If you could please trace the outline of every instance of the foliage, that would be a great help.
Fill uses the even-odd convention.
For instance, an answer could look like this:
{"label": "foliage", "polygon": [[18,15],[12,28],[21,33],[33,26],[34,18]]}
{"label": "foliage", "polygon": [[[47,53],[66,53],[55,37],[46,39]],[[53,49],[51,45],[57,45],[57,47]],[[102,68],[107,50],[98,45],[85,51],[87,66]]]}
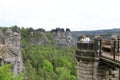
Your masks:
{"label": "foliage", "polygon": [[16,76],[13,76],[13,74],[11,70],[11,65],[10,64],[6,64],[1,66],[0,67],[0,80],[23,80],[23,76],[24,75],[20,74]]}
{"label": "foliage", "polygon": [[47,59],[43,61],[43,70],[50,72],[53,72],[53,67],[52,63],[48,60]]}
{"label": "foliage", "polygon": [[[31,37],[31,34],[29,34],[29,29],[25,30],[22,28],[21,32],[24,37],[22,37],[22,46],[23,46],[21,50],[26,72],[26,80],[77,80],[76,77],[76,63],[74,55],[74,48],[72,47],[57,48],[54,43],[54,39],[53,41],[52,36],[49,31],[45,33],[47,40],[49,44],[47,44],[47,45],[43,43],[44,44],[36,45],[31,45],[30,39],[32,38],[36,38],[33,40],[39,40],[38,36],[39,37],[43,37],[42,36],[39,32],[37,34],[37,30]],[[27,33],[28,35],[25,34]],[[29,41],[28,39],[29,37]]]}
{"label": "foliage", "polygon": [[12,80],[13,78],[12,73],[10,69],[11,65],[4,65],[0,67],[0,80]]}

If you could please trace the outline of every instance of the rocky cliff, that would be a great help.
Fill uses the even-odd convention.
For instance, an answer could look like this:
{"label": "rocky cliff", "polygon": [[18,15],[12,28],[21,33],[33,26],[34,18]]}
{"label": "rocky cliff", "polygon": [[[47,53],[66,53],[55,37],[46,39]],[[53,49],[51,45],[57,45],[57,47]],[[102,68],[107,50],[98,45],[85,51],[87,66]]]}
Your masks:
{"label": "rocky cliff", "polygon": [[[30,38],[30,42],[35,45],[39,45],[43,43],[46,44],[50,44],[55,45],[53,44],[49,41],[54,41],[57,47],[71,46],[75,46],[76,42],[73,38],[72,35],[71,31],[69,31],[71,30],[67,28],[65,31],[63,28],[59,28],[53,29],[49,32],[51,33],[48,32],[50,31],[44,31],[46,30],[41,28],[36,30],[35,30],[31,28],[32,29],[29,29],[30,32],[32,37]],[[47,33],[49,33],[50,35],[48,37]]]}
{"label": "rocky cliff", "polygon": [[69,46],[74,46],[75,45],[75,41],[72,36],[70,29],[67,28],[65,31],[63,28],[55,28],[57,29],[52,29],[51,31],[53,38],[55,42],[58,47]]}
{"label": "rocky cliff", "polygon": [[33,45],[39,45],[43,43],[46,44],[48,43],[48,40],[45,33],[45,29],[40,28],[35,30],[31,28],[29,29],[31,37],[30,39],[30,43]]}
{"label": "rocky cliff", "polygon": [[2,65],[6,63],[8,64],[12,64],[12,70],[14,74],[14,75],[18,75],[17,74],[22,72],[24,70],[22,58],[20,49],[21,41],[21,37],[20,32],[16,32],[11,30],[12,29],[8,29],[3,33],[0,29],[0,63],[1,61],[0,65]]}

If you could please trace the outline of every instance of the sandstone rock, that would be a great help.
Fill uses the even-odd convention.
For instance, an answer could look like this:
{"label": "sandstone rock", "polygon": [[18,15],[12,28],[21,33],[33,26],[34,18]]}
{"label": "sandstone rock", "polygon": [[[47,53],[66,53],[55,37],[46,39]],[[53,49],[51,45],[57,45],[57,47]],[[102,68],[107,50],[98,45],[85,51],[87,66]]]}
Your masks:
{"label": "sandstone rock", "polygon": [[[2,39],[6,42],[4,44],[0,44],[0,58],[1,56],[0,60],[1,59],[5,62],[3,63],[8,63],[12,64],[12,70],[14,74],[14,75],[18,75],[17,74],[22,72],[24,69],[23,63],[21,55],[20,46],[21,42],[20,44],[21,40],[21,37],[19,32],[14,32],[10,29],[7,29],[5,33],[5,34],[5,38],[3,37]],[[1,30],[0,33],[0,35],[4,35],[4,34],[1,33]],[[1,39],[0,42],[2,42]]]}
{"label": "sandstone rock", "polygon": [[[33,37],[30,39],[32,45],[39,45],[43,43],[46,44],[48,43],[47,37],[46,37],[45,30],[44,29],[38,29],[33,32],[33,35],[32,35]],[[37,35],[39,34],[39,36],[36,36]],[[35,33],[35,34],[34,34]],[[36,36],[36,37],[35,36]],[[37,38],[36,38],[37,37]]]}
{"label": "sandstone rock", "polygon": [[4,39],[4,35],[2,31],[0,29],[0,44],[4,44],[5,43]]}
{"label": "sandstone rock", "polygon": [[74,46],[75,45],[75,41],[72,36],[70,31],[71,30],[67,28],[66,31],[66,33],[63,28],[55,28],[57,29],[52,29],[51,31],[53,38],[55,42],[58,47],[70,46]]}

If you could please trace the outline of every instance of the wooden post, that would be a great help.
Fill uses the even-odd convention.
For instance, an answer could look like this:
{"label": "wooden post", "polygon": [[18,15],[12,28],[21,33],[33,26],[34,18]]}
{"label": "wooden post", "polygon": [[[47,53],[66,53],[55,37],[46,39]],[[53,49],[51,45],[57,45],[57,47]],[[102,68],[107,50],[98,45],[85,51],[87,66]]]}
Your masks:
{"label": "wooden post", "polygon": [[117,53],[119,53],[119,36],[118,39],[118,46]]}
{"label": "wooden post", "polygon": [[116,50],[115,52],[116,46],[116,41],[114,41],[114,45],[113,43],[114,47],[113,51],[114,49],[113,56],[113,60],[115,60],[115,54]]}
{"label": "wooden post", "polygon": [[99,56],[101,56],[101,50],[102,44],[102,40],[100,38],[100,45],[99,49],[100,47],[100,52]]}
{"label": "wooden post", "polygon": [[119,80],[120,80],[120,66],[119,68]]}

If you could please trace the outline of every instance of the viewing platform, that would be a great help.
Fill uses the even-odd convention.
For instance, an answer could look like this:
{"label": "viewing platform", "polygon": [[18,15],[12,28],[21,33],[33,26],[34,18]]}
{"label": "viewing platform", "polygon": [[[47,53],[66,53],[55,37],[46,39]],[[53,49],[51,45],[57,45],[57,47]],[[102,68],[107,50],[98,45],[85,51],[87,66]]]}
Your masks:
{"label": "viewing platform", "polygon": [[92,60],[95,56],[94,43],[93,41],[88,42],[90,43],[77,42],[77,47],[78,47],[76,51],[76,57],[78,61],[79,59],[80,58],[85,59],[89,59],[90,60],[91,59]]}
{"label": "viewing platform", "polygon": [[77,72],[78,80],[119,80],[120,72],[120,49],[119,45],[120,47],[120,42],[119,38],[115,40],[106,40],[99,38],[95,39],[93,39],[87,42],[78,41],[77,44],[76,54],[75,56],[77,60],[78,69],[77,69],[78,71]]}

